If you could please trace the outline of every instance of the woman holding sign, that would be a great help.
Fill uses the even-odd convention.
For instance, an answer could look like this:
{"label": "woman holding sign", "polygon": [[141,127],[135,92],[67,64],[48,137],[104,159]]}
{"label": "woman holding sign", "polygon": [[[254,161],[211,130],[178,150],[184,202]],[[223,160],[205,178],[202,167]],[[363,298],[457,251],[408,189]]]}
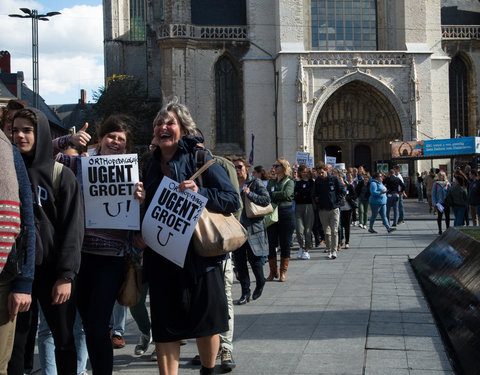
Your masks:
{"label": "woman holding sign", "polygon": [[[113,370],[113,351],[112,344],[109,334],[109,322],[118,293],[124,279],[125,269],[125,253],[127,246],[127,230],[113,229],[86,229],[82,249],[82,256],[81,265],[78,277],[78,309],[82,318],[85,332],[88,352],[92,368],[94,374],[111,374]],[[132,139],[130,128],[130,118],[123,115],[111,115],[97,130],[98,140],[97,155],[120,155],[130,152]],[[135,185],[135,190],[132,195],[142,203],[145,197],[144,185],[140,182]]]}
{"label": "woman holding sign", "polygon": [[[136,246],[145,248],[144,259],[144,269],[146,278],[150,286],[150,302],[153,339],[156,344],[156,349],[160,374],[177,374],[180,354],[179,339],[196,338],[202,367],[201,374],[213,374],[216,357],[219,347],[218,333],[228,330],[227,302],[220,264],[224,257],[201,257],[194,252],[192,241],[188,245],[183,268],[174,263],[147,246],[142,236],[137,235]],[[145,166],[143,175],[146,192],[146,208],[151,203],[158,187],[165,176],[180,183],[178,187],[179,191],[191,190],[207,198],[206,208],[216,212],[232,213],[239,208],[239,197],[222,166],[215,163],[202,174],[203,186],[198,186],[195,181],[189,179],[197,169],[195,153],[203,139],[194,137],[197,133],[195,124],[187,108],[175,100],[170,102],[161,109],[154,120],[154,136],[158,145],[150,162]],[[161,245],[168,248],[168,243]]]}

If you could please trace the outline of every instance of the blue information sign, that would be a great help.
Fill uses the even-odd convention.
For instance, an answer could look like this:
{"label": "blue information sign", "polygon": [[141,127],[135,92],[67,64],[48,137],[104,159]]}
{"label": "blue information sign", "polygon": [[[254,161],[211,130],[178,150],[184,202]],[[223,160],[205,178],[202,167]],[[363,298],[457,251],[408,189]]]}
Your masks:
{"label": "blue information sign", "polygon": [[465,137],[461,138],[444,139],[434,140],[424,140],[424,156],[432,156],[466,154],[474,154],[476,151],[475,137]]}

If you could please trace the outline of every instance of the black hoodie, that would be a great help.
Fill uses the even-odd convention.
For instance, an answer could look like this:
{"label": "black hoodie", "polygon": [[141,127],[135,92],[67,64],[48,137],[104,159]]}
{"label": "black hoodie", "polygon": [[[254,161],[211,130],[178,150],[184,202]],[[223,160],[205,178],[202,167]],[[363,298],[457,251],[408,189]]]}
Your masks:
{"label": "black hoodie", "polygon": [[74,279],[80,267],[80,254],[84,233],[84,212],[83,199],[79,183],[72,171],[67,168],[63,168],[60,178],[60,183],[58,191],[54,192],[53,181],[53,171],[54,163],[52,142],[48,120],[42,112],[32,108],[27,108],[37,116],[37,125],[35,129],[35,151],[33,157],[23,156],[31,183],[33,192],[36,233],[36,265],[44,268],[49,272],[55,273],[56,279],[63,278]]}

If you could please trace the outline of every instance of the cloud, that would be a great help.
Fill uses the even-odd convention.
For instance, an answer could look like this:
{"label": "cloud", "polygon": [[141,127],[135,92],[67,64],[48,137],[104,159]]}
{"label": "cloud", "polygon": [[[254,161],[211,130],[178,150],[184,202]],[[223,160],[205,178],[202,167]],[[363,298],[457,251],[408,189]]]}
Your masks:
{"label": "cloud", "polygon": [[[103,51],[103,19],[102,6],[77,5],[70,8],[58,9],[62,15],[52,16],[48,22],[39,21],[39,60],[40,94],[46,99],[48,104],[58,104],[62,102],[76,102],[81,88],[86,88],[88,94],[102,86],[104,82]],[[32,50],[31,19],[10,18],[6,15],[14,13],[21,14],[19,8],[24,7],[36,9],[40,12],[45,12],[43,6],[35,1],[9,0],[0,0],[0,14],[2,18],[0,25],[0,35],[9,35],[2,42],[1,49],[9,51],[11,55],[11,72],[23,71],[25,76],[25,83],[32,88]],[[56,103],[49,103],[46,97],[55,98]],[[66,98],[60,94],[72,93],[73,97]]]}

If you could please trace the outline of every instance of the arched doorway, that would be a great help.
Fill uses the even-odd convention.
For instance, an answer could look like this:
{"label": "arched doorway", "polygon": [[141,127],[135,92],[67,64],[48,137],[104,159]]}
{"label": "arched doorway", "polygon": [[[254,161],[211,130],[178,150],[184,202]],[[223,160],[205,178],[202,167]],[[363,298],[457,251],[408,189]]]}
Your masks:
{"label": "arched doorway", "polygon": [[369,146],[367,145],[357,145],[356,147],[355,145],[354,156],[354,161],[353,166],[355,167],[364,166],[366,170],[371,171],[372,171],[372,167],[371,150]]}
{"label": "arched doorway", "polygon": [[375,160],[391,160],[391,141],[403,138],[400,118],[393,105],[385,95],[373,86],[363,81],[355,80],[343,86],[331,95],[322,107],[316,121],[314,134],[315,160],[323,160],[323,156],[328,146],[335,145],[341,149],[342,161],[348,167],[362,164],[369,165],[370,170]]}
{"label": "arched doorway", "polygon": [[332,146],[327,146],[325,149],[326,156],[335,157],[336,159],[336,163],[342,163],[342,151],[341,147],[334,145],[330,145]]}

